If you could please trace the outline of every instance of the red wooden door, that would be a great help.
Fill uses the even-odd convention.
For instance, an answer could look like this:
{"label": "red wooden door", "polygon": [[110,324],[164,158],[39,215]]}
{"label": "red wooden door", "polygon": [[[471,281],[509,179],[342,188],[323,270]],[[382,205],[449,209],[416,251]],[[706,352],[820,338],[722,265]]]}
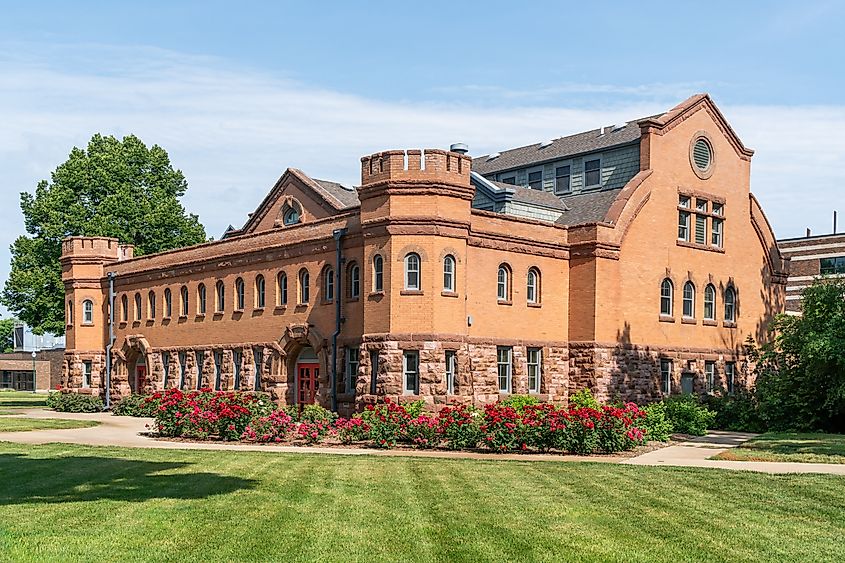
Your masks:
{"label": "red wooden door", "polygon": [[315,363],[303,364],[298,364],[297,368],[298,380],[297,378],[298,403],[300,406],[314,403],[316,394],[318,387],[319,364]]}
{"label": "red wooden door", "polygon": [[143,393],[146,385],[146,366],[136,366],[136,384],[135,393]]}

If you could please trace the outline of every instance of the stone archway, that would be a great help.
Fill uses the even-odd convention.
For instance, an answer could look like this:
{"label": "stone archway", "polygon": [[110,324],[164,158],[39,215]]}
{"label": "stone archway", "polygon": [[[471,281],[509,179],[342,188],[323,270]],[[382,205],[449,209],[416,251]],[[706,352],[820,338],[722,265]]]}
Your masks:
{"label": "stone archway", "polygon": [[310,348],[316,357],[316,362],[319,367],[319,376],[317,382],[317,390],[314,402],[328,409],[330,401],[328,385],[329,348],[327,341],[323,336],[313,325],[304,324],[292,324],[285,328],[285,332],[278,342],[282,352],[282,362],[283,366],[282,383],[278,386],[280,397],[286,405],[293,405],[297,404],[298,391],[297,386],[297,373],[296,366],[302,352]]}
{"label": "stone archway", "polygon": [[133,394],[143,394],[151,392],[153,388],[152,384],[154,367],[152,350],[145,337],[138,335],[130,335],[125,338],[120,348],[115,348],[113,352],[111,387],[112,393],[120,397],[124,397]]}

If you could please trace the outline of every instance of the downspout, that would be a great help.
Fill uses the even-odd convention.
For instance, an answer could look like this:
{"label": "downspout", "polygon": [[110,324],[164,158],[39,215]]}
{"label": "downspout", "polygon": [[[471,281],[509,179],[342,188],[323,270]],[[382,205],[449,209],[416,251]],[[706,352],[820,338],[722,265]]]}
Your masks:
{"label": "downspout", "polygon": [[106,371],[105,394],[105,410],[110,409],[111,373],[112,364],[111,357],[111,353],[115,339],[114,328],[114,300],[115,298],[114,283],[116,276],[116,272],[108,272],[109,288],[109,341],[106,347]]}
{"label": "downspout", "polygon": [[340,334],[343,322],[341,305],[343,293],[341,284],[342,278],[341,273],[345,259],[342,252],[342,240],[347,232],[347,228],[342,228],[333,230],[333,236],[336,244],[335,281],[335,330],[332,335],[332,342],[330,382],[331,412],[337,412],[337,339]]}

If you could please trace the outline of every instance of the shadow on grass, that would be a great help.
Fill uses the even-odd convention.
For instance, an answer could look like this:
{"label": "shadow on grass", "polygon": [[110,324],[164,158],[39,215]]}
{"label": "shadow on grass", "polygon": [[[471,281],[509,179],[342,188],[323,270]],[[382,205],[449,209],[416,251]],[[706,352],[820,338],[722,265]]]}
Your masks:
{"label": "shadow on grass", "polygon": [[12,400],[0,400],[0,408],[46,408],[46,399],[40,400],[28,400],[24,399],[20,400],[10,399]]}
{"label": "shadow on grass", "polygon": [[156,462],[104,457],[73,456],[49,458],[34,458],[19,454],[0,454],[0,505],[59,503],[107,500],[138,502],[154,499],[177,499],[184,500],[199,499],[254,488],[257,482],[249,479],[206,472],[189,472],[162,474],[162,472],[186,468],[193,464],[185,462]]}
{"label": "shadow on grass", "polygon": [[845,456],[845,436],[837,435],[797,435],[788,437],[769,437],[763,436],[744,445],[743,449],[765,451],[770,453],[783,455],[802,454],[829,456]]}

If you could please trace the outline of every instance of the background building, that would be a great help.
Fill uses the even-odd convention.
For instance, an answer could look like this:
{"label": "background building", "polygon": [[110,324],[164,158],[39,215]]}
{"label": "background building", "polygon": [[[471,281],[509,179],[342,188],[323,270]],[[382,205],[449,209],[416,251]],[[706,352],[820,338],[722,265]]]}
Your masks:
{"label": "background building", "polygon": [[[644,401],[679,392],[704,392],[746,383],[741,347],[747,337],[760,341],[772,316],[782,310],[786,269],[770,227],[749,188],[751,155],[708,96],[697,95],[660,115],[471,160],[463,150],[388,151],[361,158],[361,185],[353,189],[288,169],[242,228],[228,230],[224,240],[139,258],[115,239],[78,237],[65,240],[62,257],[68,323],[64,381],[81,392],[103,393],[109,353],[111,357],[111,392],[116,396],[166,387],[267,390],[286,403],[318,402],[346,413],[383,397],[421,399],[436,405],[455,400],[488,402],[510,393],[532,393],[544,400],[566,401],[571,392],[588,386],[602,399],[621,398]],[[110,344],[110,309],[115,340]]]}
{"label": "background building", "polygon": [[816,280],[823,277],[836,278],[845,278],[845,234],[830,234],[784,239],[778,241],[781,252],[790,259],[790,266],[788,282],[786,288],[786,311],[791,314],[798,314],[801,310],[801,291]]}

